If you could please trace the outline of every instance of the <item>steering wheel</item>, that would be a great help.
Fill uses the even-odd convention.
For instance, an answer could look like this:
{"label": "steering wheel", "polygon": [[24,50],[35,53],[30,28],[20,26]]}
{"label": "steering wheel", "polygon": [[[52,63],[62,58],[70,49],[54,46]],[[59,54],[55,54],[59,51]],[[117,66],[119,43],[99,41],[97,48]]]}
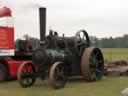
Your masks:
{"label": "steering wheel", "polygon": [[76,31],[75,37],[75,41],[74,39],[75,43],[75,48],[78,55],[82,55],[81,54],[84,48],[86,48],[90,46],[90,40],[88,34],[85,30],[81,30],[77,32]]}

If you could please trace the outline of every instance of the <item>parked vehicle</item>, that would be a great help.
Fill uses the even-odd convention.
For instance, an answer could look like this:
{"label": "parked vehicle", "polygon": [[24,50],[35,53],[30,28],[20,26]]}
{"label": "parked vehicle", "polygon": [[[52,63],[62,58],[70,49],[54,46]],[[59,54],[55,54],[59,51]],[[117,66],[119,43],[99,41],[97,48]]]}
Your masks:
{"label": "parked vehicle", "polygon": [[10,9],[6,7],[4,7],[0,9],[0,81],[4,81],[14,79],[18,78],[17,77],[17,73],[19,66],[23,63],[27,61],[31,61],[32,55],[33,50],[38,46],[39,41],[38,39],[30,38],[26,38],[25,40],[17,39],[15,43],[14,36],[14,32],[15,34],[14,29],[15,29],[13,25],[13,18],[12,13]]}

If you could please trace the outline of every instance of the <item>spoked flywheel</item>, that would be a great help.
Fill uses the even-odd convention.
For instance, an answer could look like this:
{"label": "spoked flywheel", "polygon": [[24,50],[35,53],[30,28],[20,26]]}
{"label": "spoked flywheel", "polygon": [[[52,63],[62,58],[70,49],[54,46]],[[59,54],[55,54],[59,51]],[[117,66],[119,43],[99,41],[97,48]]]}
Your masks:
{"label": "spoked flywheel", "polygon": [[63,88],[65,86],[67,77],[66,76],[66,69],[64,65],[65,64],[61,62],[57,62],[53,64],[50,70],[49,75],[49,82],[51,87],[55,89]]}
{"label": "spoked flywheel", "polygon": [[77,32],[76,32],[75,36],[75,40],[74,40],[76,51],[78,55],[82,55],[83,48],[86,48],[90,46],[90,42],[88,34],[85,30],[81,30]]}
{"label": "spoked flywheel", "polygon": [[29,87],[33,85],[36,79],[35,75],[34,77],[35,69],[32,63],[32,62],[25,62],[22,64],[21,65],[18,70],[18,76],[17,74],[18,80],[21,86],[25,88],[25,87]]}
{"label": "spoked flywheel", "polygon": [[104,59],[101,51],[99,50],[101,49],[95,48],[86,48],[84,51],[84,52],[81,59],[81,71],[83,76],[85,80],[90,82],[91,81],[96,81],[101,79],[103,75],[104,69]]}

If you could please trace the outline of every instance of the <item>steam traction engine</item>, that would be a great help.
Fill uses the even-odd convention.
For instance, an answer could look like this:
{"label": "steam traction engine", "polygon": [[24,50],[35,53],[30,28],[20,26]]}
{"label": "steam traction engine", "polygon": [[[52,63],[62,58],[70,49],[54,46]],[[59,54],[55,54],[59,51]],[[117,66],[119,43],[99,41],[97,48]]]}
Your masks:
{"label": "steam traction engine", "polygon": [[60,88],[64,87],[65,84],[68,77],[75,76],[81,76],[85,79],[84,80],[89,82],[99,80],[101,79],[103,75],[104,65],[104,61],[102,53],[99,48],[91,48],[90,46],[90,42],[89,37],[86,31],[84,30],[77,31],[74,37],[72,37],[58,36],[58,33],[53,31],[54,30],[50,30],[50,34],[47,36],[45,36],[45,22],[46,18],[45,17],[45,13],[46,9],[44,8],[40,8],[40,21],[41,29],[40,27],[41,34],[41,38],[40,45],[33,53],[32,58],[32,62],[23,62],[25,63],[21,65],[18,71],[18,78],[19,82],[22,87],[27,87],[32,86],[36,79],[36,77],[40,77],[44,78],[48,76],[49,81],[50,85],[54,88]]}

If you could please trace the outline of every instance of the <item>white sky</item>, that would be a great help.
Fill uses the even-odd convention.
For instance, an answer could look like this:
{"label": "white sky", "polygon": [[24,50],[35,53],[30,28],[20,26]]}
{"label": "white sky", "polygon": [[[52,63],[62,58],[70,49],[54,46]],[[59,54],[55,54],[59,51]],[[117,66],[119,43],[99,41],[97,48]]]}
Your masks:
{"label": "white sky", "polygon": [[76,31],[80,30],[81,29],[85,29],[89,34],[90,35],[94,35],[101,38],[102,37],[106,37],[111,36],[115,37],[117,36],[121,36],[124,34],[128,34],[128,0],[0,0],[1,7],[2,5],[6,5],[12,8],[14,17],[15,17],[16,38],[22,37],[22,35],[27,34],[28,34],[35,37],[39,37],[39,34],[38,7],[42,6],[47,8],[47,34],[50,26],[55,30],[59,32],[61,33],[59,34],[65,33],[65,35],[74,35]]}

